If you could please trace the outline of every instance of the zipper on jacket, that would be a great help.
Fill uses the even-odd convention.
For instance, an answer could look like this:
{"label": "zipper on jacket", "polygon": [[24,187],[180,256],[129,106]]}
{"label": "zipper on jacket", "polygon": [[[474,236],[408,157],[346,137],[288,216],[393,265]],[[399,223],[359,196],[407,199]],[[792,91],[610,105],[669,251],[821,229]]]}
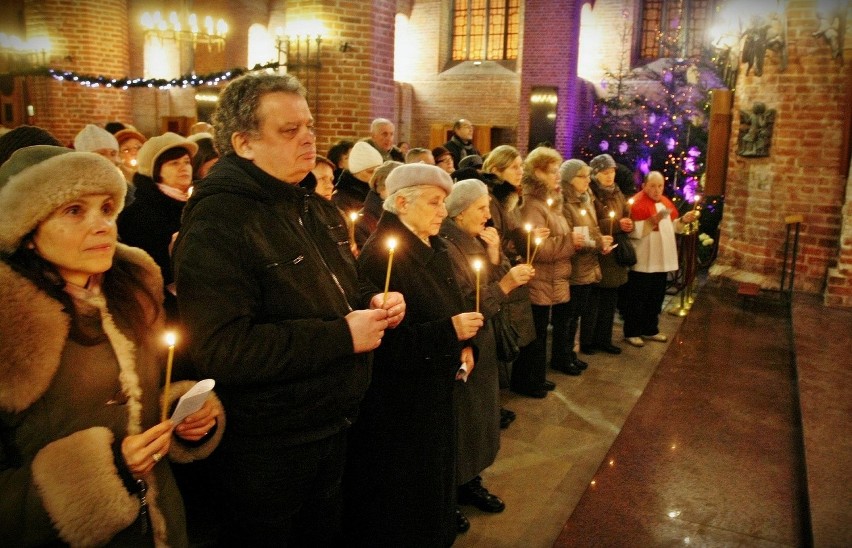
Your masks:
{"label": "zipper on jacket", "polygon": [[[316,252],[318,257],[336,285],[342,296],[349,312],[352,312],[353,310],[348,301],[347,295],[338,278],[328,265],[309,233],[307,240],[309,240],[311,245]],[[302,216],[299,215],[298,220],[301,227],[307,232],[307,230],[304,224]],[[305,202],[304,207],[305,211],[307,211],[307,202]]]}

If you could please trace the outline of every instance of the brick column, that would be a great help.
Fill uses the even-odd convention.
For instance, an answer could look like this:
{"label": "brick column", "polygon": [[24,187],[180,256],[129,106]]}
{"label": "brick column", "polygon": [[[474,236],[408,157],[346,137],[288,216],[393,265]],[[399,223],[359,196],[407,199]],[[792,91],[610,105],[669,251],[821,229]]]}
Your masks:
{"label": "brick column", "polygon": [[[126,0],[76,0],[71,6],[65,0],[26,0],[24,5],[27,37],[47,36],[52,44],[47,64],[54,68],[82,74],[122,77],[128,75],[128,13]],[[112,120],[129,120],[131,109],[129,94],[119,89],[84,87],[75,82],[60,82],[47,77],[27,77],[28,103],[34,106],[34,115],[27,123],[45,127],[64,143],[71,143],[77,132],[90,122],[101,126]]]}

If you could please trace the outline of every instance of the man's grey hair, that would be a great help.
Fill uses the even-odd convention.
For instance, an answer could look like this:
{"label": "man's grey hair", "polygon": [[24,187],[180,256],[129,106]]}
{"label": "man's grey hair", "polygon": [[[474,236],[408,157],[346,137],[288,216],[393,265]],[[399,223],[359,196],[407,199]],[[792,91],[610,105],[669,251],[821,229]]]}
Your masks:
{"label": "man's grey hair", "polygon": [[258,114],[261,98],[268,93],[279,92],[290,93],[305,97],[307,92],[298,79],[291,75],[279,75],[263,73],[250,73],[235,79],[220,93],[218,105],[213,117],[215,144],[220,156],[234,151],[231,141],[232,135],[236,133],[246,133],[251,138],[260,138],[260,120]]}
{"label": "man's grey hair", "polygon": [[393,122],[391,120],[384,118],[377,118],[372,121],[370,130],[371,134],[375,134],[382,126],[389,125],[393,125]]}
{"label": "man's grey hair", "polygon": [[424,148],[420,147],[416,147],[409,150],[405,157],[405,163],[416,163],[421,161],[425,161],[427,157],[433,156],[431,150]]}
{"label": "man's grey hair", "polygon": [[383,203],[383,209],[392,213],[398,214],[398,209],[396,205],[396,199],[398,196],[403,197],[407,204],[416,201],[421,196],[423,189],[421,185],[415,186],[405,187],[388,196]]}

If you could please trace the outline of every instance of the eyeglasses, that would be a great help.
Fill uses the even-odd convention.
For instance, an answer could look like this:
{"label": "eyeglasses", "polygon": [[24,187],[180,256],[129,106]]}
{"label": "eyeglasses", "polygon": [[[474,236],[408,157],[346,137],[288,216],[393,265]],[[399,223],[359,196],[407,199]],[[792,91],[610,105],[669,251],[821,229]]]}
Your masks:
{"label": "eyeglasses", "polygon": [[141,149],[141,145],[135,145],[128,147],[124,147],[120,149],[120,152],[124,154],[132,152],[137,152]]}

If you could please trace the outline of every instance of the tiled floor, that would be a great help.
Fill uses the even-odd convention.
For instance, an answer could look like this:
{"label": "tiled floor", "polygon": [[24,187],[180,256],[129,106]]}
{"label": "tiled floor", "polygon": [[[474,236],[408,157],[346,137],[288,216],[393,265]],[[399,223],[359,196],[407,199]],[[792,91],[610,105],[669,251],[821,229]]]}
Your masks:
{"label": "tiled floor", "polygon": [[[795,349],[784,307],[762,299],[745,308],[729,288],[706,287],[685,320],[668,314],[661,315],[662,331],[676,335],[671,344],[649,343],[642,350],[625,345],[621,357],[592,355],[590,370],[576,378],[554,373],[548,376],[558,384],[557,390],[543,401],[509,396],[504,403],[519,414],[516,422],[505,431],[499,460],[484,474],[486,486],[505,500],[508,508],[500,515],[487,515],[465,507],[473,527],[457,539],[456,546],[544,547],[549,546],[808,546],[811,520],[815,546],[851,546],[849,413],[852,387],[849,363],[852,311],[826,311],[815,301],[795,301]],[[799,365],[809,488],[806,487],[795,363]]]}

